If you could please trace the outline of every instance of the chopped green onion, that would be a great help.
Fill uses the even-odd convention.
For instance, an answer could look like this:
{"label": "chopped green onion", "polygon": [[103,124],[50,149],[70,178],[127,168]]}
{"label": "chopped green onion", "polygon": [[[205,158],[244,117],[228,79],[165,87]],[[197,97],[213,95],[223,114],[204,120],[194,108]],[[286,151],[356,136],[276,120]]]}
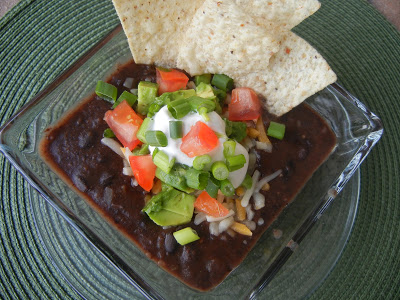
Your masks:
{"label": "chopped green onion", "polygon": [[142,123],[139,129],[136,134],[136,136],[141,142],[146,143],[147,143],[145,136],[146,131],[147,132],[150,127],[152,120],[151,118],[145,118]]}
{"label": "chopped green onion", "polygon": [[183,125],[182,121],[169,121],[169,128],[170,136],[172,139],[176,139],[184,137],[183,136],[183,130],[182,125]]}
{"label": "chopped green onion", "polygon": [[153,161],[155,156],[160,150],[157,148],[155,148],[153,151],[152,156]]}
{"label": "chopped green onion", "polygon": [[252,187],[252,177],[248,174],[247,173],[242,183],[241,182],[241,186],[242,186],[248,190],[249,189]]}
{"label": "chopped green onion", "polygon": [[211,84],[222,90],[226,92],[232,90],[233,86],[233,79],[226,75],[222,74],[215,74],[212,79]]}
{"label": "chopped green onion", "polygon": [[243,154],[238,154],[240,155],[231,156],[226,158],[227,166],[229,171],[232,172],[234,171],[242,168],[246,162],[246,160]]}
{"label": "chopped green onion", "polygon": [[209,172],[200,171],[193,168],[191,168],[187,170],[186,177],[186,182],[189,187],[199,190],[203,190],[206,188],[208,181],[209,176]]}
{"label": "chopped green onion", "polygon": [[149,145],[147,144],[143,144],[140,149],[138,153],[140,155],[146,155],[150,153],[149,149]]}
{"label": "chopped green onion", "polygon": [[126,100],[128,104],[132,107],[134,105],[138,98],[137,96],[129,92],[125,91],[122,92],[122,93],[116,101],[112,107],[112,109],[113,109],[119,105],[123,100]]}
{"label": "chopped green onion", "polygon": [[225,101],[227,94],[226,92],[222,90],[217,88],[213,88],[213,91],[214,93],[217,97],[221,105],[222,102],[222,105]]}
{"label": "chopped green onion", "polygon": [[207,185],[205,189],[209,195],[213,198],[217,198],[219,187],[220,189],[220,181],[219,181],[212,176],[210,176],[208,180],[208,181]]}
{"label": "chopped green onion", "polygon": [[224,119],[226,127],[226,133],[228,137],[237,141],[240,142],[247,136],[247,127],[246,123],[242,122],[237,122],[231,121],[227,119]]}
{"label": "chopped green onion", "polygon": [[235,190],[232,184],[228,179],[225,179],[221,181],[220,191],[221,189],[221,191],[224,195],[229,197],[234,195],[235,194]]}
{"label": "chopped green onion", "polygon": [[223,154],[225,158],[232,156],[235,154],[236,146],[236,142],[232,140],[228,140],[223,143],[224,150],[223,148]]}
{"label": "chopped green onion", "polygon": [[193,189],[188,187],[186,183],[186,179],[185,176],[187,171],[180,165],[175,164],[175,165],[168,174],[159,168],[156,169],[156,177],[160,179],[160,180],[168,185],[178,189],[187,193],[190,193],[194,191]]}
{"label": "chopped green onion", "polygon": [[181,99],[170,102],[168,105],[167,104],[168,109],[173,117],[176,119],[179,119],[183,117],[188,114],[191,110],[191,107],[188,102],[187,99]]}
{"label": "chopped green onion", "polygon": [[215,103],[213,100],[207,99],[198,96],[194,96],[187,99],[187,100],[189,103],[192,110],[195,111],[199,112],[200,109],[205,109],[207,113],[215,110]]}
{"label": "chopped green onion", "polygon": [[211,74],[201,74],[203,75],[198,75],[194,77],[194,81],[196,86],[197,86],[201,83],[210,84],[211,80]]}
{"label": "chopped green onion", "polygon": [[195,230],[194,231],[191,227],[187,227],[185,228],[175,232],[173,232],[173,235],[177,242],[181,245],[185,245],[189,243],[193,242],[200,239],[200,238]]}
{"label": "chopped green onion", "polygon": [[201,115],[202,116],[204,121],[207,122],[210,120],[210,119],[207,113],[207,109],[205,107],[201,107],[203,108],[200,108],[198,112],[200,116]]}
{"label": "chopped green onion", "polygon": [[153,161],[155,165],[166,173],[169,174],[172,168],[175,163],[175,158],[174,158],[170,160],[168,156],[164,151],[160,150],[153,156]]}
{"label": "chopped green onion", "polygon": [[212,175],[218,180],[223,180],[227,178],[228,178],[229,172],[228,168],[225,163],[221,161],[217,161],[212,164],[211,169]]}
{"label": "chopped green onion", "polygon": [[117,89],[115,86],[108,83],[102,81],[98,81],[96,86],[95,93],[101,98],[109,102],[114,103],[116,99],[117,95]]}
{"label": "chopped green onion", "polygon": [[283,124],[271,121],[267,131],[267,135],[281,140],[283,139],[285,132],[285,125]]}
{"label": "chopped green onion", "polygon": [[211,163],[211,158],[208,154],[204,154],[204,155],[197,156],[193,161],[193,168],[195,168],[197,170],[204,170],[205,166]]}
{"label": "chopped green onion", "polygon": [[112,138],[116,137],[113,131],[109,128],[105,129],[103,133],[103,137]]}
{"label": "chopped green onion", "polygon": [[149,130],[145,132],[145,139],[148,145],[149,144],[150,146],[159,147],[166,147],[168,144],[168,140],[164,132],[158,130],[152,131]]}

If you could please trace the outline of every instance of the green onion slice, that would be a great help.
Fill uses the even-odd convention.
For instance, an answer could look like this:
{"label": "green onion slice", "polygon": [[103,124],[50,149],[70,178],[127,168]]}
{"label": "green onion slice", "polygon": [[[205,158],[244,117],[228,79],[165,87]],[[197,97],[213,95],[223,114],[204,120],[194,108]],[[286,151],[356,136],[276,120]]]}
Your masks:
{"label": "green onion slice", "polygon": [[208,181],[207,185],[205,189],[209,195],[213,198],[217,198],[218,192],[218,191],[220,188],[220,181],[219,181],[212,176],[210,176],[208,180]]}
{"label": "green onion slice", "polygon": [[240,155],[231,156],[226,158],[226,164],[228,168],[229,171],[232,172],[239,169],[243,167],[246,162],[245,156],[242,154],[238,154]]}
{"label": "green onion slice", "polygon": [[208,181],[209,176],[209,172],[200,171],[193,168],[191,168],[187,170],[186,177],[186,182],[189,187],[199,190],[203,190],[206,188]]}
{"label": "green onion slice", "polygon": [[283,139],[285,132],[285,125],[283,124],[271,121],[267,131],[267,135],[281,140]]}
{"label": "green onion slice", "polygon": [[241,186],[242,186],[248,190],[249,189],[252,187],[252,177],[248,174],[247,173],[242,183],[241,182]]}
{"label": "green onion slice", "polygon": [[203,75],[198,75],[194,77],[194,81],[196,86],[197,86],[201,83],[210,84],[211,80],[211,74],[201,74]]}
{"label": "green onion slice", "polygon": [[183,117],[188,114],[191,110],[191,107],[186,99],[180,99],[171,102],[167,105],[168,109],[173,117],[176,119],[179,119]]}
{"label": "green onion slice", "polygon": [[113,103],[116,101],[117,93],[117,88],[114,86],[108,83],[102,81],[98,81],[96,86],[95,93],[101,98],[112,103]]}
{"label": "green onion slice", "polygon": [[150,153],[149,149],[149,145],[147,144],[143,144],[140,149],[138,153],[140,155],[146,155]]}
{"label": "green onion slice", "polygon": [[153,161],[155,165],[166,173],[170,173],[171,170],[175,163],[175,158],[174,158],[170,160],[167,154],[161,150],[159,150],[153,157]]}
{"label": "green onion slice", "polygon": [[232,140],[228,140],[223,143],[224,150],[223,148],[223,154],[225,158],[229,157],[234,156],[236,148],[236,142]]}
{"label": "green onion slice", "polygon": [[145,139],[147,143],[151,146],[158,147],[166,147],[168,144],[168,140],[166,136],[163,132],[158,130],[154,131],[151,131],[149,130],[145,132]]}
{"label": "green onion slice", "polygon": [[207,154],[202,155],[198,156],[193,160],[193,168],[195,168],[197,170],[204,170],[204,169],[207,165],[211,163],[211,156]]}
{"label": "green onion slice", "polygon": [[211,169],[212,174],[216,180],[223,180],[229,177],[229,172],[228,168],[225,163],[221,161],[217,161],[212,164]]}
{"label": "green onion slice", "polygon": [[128,104],[132,107],[134,105],[138,98],[137,95],[135,95],[129,92],[125,91],[122,92],[122,93],[116,101],[112,107],[112,109],[113,109],[119,105],[123,100],[126,100]]}
{"label": "green onion slice", "polygon": [[113,131],[109,128],[105,129],[103,133],[103,137],[112,138],[116,137]]}
{"label": "green onion slice", "polygon": [[147,143],[147,141],[145,135],[149,128],[151,124],[152,120],[151,118],[145,118],[142,123],[139,129],[136,134],[136,137],[143,143]]}
{"label": "green onion slice", "polygon": [[184,137],[183,136],[183,122],[181,121],[169,121],[169,128],[170,136],[172,139],[176,139]]}
{"label": "green onion slice", "polygon": [[234,195],[235,194],[235,190],[232,184],[228,179],[225,179],[221,181],[220,191],[221,189],[221,191],[224,195],[229,197]]}
{"label": "green onion slice", "polygon": [[189,243],[193,242],[200,239],[200,238],[195,230],[190,227],[186,227],[186,228],[180,230],[172,233],[178,243],[181,245],[185,245]]}
{"label": "green onion slice", "polygon": [[222,90],[226,92],[232,90],[233,86],[233,79],[226,75],[222,74],[215,74],[212,79],[211,84]]}

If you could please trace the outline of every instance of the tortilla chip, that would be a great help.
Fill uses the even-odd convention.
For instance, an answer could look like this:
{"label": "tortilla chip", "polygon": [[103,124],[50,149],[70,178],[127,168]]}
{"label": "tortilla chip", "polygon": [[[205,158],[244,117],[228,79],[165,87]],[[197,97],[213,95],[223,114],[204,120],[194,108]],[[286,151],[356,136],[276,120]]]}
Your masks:
{"label": "tortilla chip", "polygon": [[208,73],[223,73],[232,77],[237,77],[251,72],[265,70],[268,65],[270,57],[279,50],[281,31],[277,30],[266,29],[263,24],[254,21],[251,15],[244,12],[240,7],[235,4],[235,0],[225,0],[221,1],[209,0],[205,0],[194,16],[190,25],[187,29],[186,35],[179,51],[177,66],[193,75]]}
{"label": "tortilla chip", "polygon": [[280,50],[271,58],[270,63],[265,71],[249,73],[245,76],[234,78],[236,86],[248,87],[252,87],[256,92],[265,97],[264,105],[269,112],[274,114],[280,116],[289,111],[310,96],[321,90],[330,84],[336,81],[336,76],[322,56],[309,44],[304,40],[295,34],[289,31],[282,40],[282,44]]}
{"label": "tortilla chip", "polygon": [[321,5],[317,0],[244,0],[235,0],[236,4],[247,14],[255,18],[258,18],[258,22],[263,23],[266,27],[273,26],[271,27],[277,26],[282,29],[289,30],[296,26],[319,9]]}
{"label": "tortilla chip", "polygon": [[187,0],[183,1],[173,0],[164,1],[160,0],[151,1],[139,0],[134,1],[124,0],[112,0],[128,40],[129,46],[136,63],[151,64],[160,65],[166,67],[176,67],[176,58],[178,54],[180,46],[184,43],[183,37],[186,29],[190,27],[191,19],[203,1],[191,0]]}

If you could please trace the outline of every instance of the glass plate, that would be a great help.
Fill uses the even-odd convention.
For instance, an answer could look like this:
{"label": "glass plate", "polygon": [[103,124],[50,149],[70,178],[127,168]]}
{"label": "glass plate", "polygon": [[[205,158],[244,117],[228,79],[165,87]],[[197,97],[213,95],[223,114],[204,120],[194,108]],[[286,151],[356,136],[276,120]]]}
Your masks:
{"label": "glass plate", "polygon": [[[368,110],[362,103],[336,84],[330,86],[307,100],[309,105],[327,120],[337,137],[337,144],[334,151],[324,164],[317,170],[298,196],[281,214],[271,227],[266,231],[244,261],[216,288],[206,293],[196,291],[188,287],[153,263],[129,240],[120,232],[110,224],[82,198],[53,172],[39,155],[38,145],[44,131],[48,126],[57,122],[64,114],[94,92],[97,80],[105,80],[115,70],[117,65],[125,63],[132,58],[123,32],[119,26],[113,31],[93,49],[43,91],[28,103],[8,122],[0,130],[0,149],[7,158],[24,177],[67,222],[92,245],[135,287],[146,297],[170,299],[183,298],[195,298],[216,299],[220,297],[253,298],[265,287],[294,251],[313,225],[336,197],[381,136],[383,131],[380,119]],[[283,231],[282,237],[278,239],[274,238],[273,228]],[[87,256],[85,263],[91,263],[91,258]]]}

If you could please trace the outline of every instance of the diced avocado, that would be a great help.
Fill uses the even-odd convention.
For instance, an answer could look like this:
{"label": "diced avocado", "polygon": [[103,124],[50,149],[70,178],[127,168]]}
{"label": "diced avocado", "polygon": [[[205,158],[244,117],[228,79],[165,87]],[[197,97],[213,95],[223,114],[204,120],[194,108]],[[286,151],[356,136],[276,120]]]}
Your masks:
{"label": "diced avocado", "polygon": [[196,95],[196,91],[193,89],[189,89],[185,90],[179,90],[171,93],[171,101],[173,101],[181,99],[185,99]]}
{"label": "diced avocado", "polygon": [[195,197],[179,191],[173,188],[169,188],[162,191],[151,199],[142,210],[144,212],[157,224],[161,226],[173,226],[188,223],[192,218],[193,214]]}
{"label": "diced avocado", "polygon": [[158,85],[159,84],[145,81],[140,81],[138,87],[138,101],[137,110],[140,114],[145,115],[148,113],[148,109],[151,104],[155,99],[157,95],[158,89]]}
{"label": "diced avocado", "polygon": [[196,95],[203,98],[212,99],[212,101],[216,97],[213,90],[212,86],[209,84],[208,84],[201,82],[196,88]]}

